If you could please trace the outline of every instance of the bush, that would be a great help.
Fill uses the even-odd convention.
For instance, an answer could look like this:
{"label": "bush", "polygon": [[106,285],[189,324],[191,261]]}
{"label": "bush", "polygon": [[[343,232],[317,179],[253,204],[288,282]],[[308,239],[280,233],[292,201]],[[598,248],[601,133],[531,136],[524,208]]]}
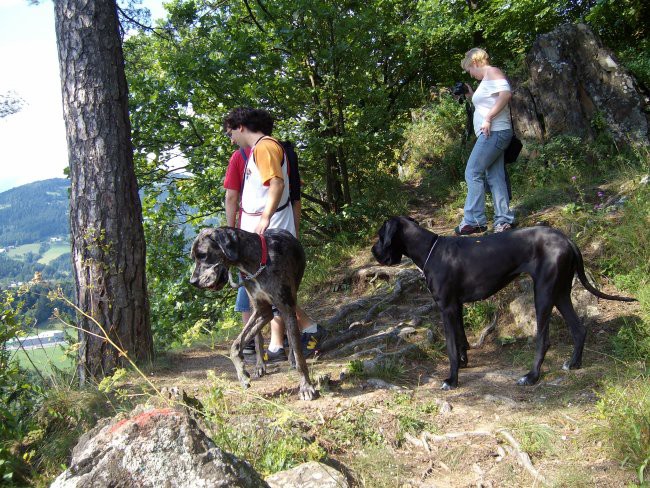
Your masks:
{"label": "bush", "polygon": [[404,166],[405,176],[410,179],[418,179],[424,175],[422,169],[427,167],[450,178],[455,180],[460,178],[463,173],[458,170],[464,165],[465,159],[458,152],[463,147],[460,143],[463,139],[466,117],[464,106],[458,103],[449,95],[443,95],[434,104],[415,113],[413,117],[413,121],[406,129],[404,133],[405,140],[404,151],[407,156]]}

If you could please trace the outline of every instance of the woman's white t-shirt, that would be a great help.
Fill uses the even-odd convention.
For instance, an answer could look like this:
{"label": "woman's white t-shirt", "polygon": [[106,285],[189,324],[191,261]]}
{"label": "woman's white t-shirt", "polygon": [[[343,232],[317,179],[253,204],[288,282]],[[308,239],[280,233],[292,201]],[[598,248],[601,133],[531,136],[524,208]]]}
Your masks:
{"label": "woman's white t-shirt", "polygon": [[[510,85],[506,79],[496,79],[494,80],[482,80],[473,95],[472,99],[475,109],[473,119],[473,123],[476,136],[479,136],[481,125],[483,124],[485,117],[494,106],[498,97],[498,93],[504,91],[511,91]],[[508,106],[507,104],[496,116],[492,118],[490,130],[497,131],[511,129],[511,124]]]}

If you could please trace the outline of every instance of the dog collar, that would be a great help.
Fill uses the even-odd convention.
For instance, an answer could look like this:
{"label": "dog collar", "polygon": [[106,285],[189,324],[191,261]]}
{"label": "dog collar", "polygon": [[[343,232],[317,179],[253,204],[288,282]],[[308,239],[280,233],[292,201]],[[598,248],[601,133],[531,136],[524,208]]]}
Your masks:
{"label": "dog collar", "polygon": [[268,259],[268,252],[267,245],[265,237],[261,234],[259,234],[260,241],[261,245],[261,255],[260,266],[258,270],[252,275],[248,275],[242,271],[241,274],[242,279],[239,284],[234,282],[229,271],[228,276],[229,283],[233,289],[237,289],[244,285],[244,282],[255,279],[266,267]]}
{"label": "dog collar", "polygon": [[268,256],[268,254],[266,240],[263,234],[259,234],[259,236],[261,244],[262,254],[260,264],[261,267],[265,266],[267,262]]}

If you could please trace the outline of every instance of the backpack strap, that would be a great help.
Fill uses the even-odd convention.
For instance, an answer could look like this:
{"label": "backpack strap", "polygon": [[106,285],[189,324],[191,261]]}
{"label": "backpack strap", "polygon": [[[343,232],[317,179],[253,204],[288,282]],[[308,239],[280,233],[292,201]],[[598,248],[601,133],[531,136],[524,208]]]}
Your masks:
{"label": "backpack strap", "polygon": [[[248,160],[244,149],[240,147],[240,152],[245,162],[242,177],[240,196],[240,212],[246,213],[249,215],[261,215],[261,212],[251,214],[243,210],[242,199],[246,173],[246,169],[248,164]],[[268,138],[272,141],[276,143],[281,148],[283,156],[281,166],[287,161],[287,176],[289,176],[289,168],[288,157],[285,150],[283,145],[275,139],[269,136],[263,136],[260,140]],[[283,210],[291,204],[290,192],[289,197],[285,203],[281,205],[276,208],[275,213],[279,212]],[[251,155],[252,153],[254,148],[251,148]]]}

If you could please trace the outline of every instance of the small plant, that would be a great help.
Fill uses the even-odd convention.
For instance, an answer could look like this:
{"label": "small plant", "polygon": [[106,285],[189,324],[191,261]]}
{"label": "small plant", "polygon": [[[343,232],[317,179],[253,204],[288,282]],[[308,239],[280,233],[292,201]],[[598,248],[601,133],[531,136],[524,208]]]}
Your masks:
{"label": "small plant", "polygon": [[551,455],[556,452],[557,434],[548,424],[540,424],[535,421],[524,421],[513,428],[520,443],[523,450],[532,456],[543,457]]}
{"label": "small plant", "polygon": [[617,384],[620,382],[609,381],[601,395],[597,407],[598,416],[607,422],[607,426],[601,433],[608,439],[608,443],[618,454],[623,462],[631,464],[635,467],[639,480],[642,485],[647,481],[650,473],[650,378],[645,374],[641,379],[624,384]]}
{"label": "small plant", "polygon": [[480,330],[489,324],[492,319],[493,319],[497,309],[495,302],[491,300],[487,300],[485,301],[475,302],[464,307],[463,312],[463,319],[465,327],[469,330],[474,331]]}

